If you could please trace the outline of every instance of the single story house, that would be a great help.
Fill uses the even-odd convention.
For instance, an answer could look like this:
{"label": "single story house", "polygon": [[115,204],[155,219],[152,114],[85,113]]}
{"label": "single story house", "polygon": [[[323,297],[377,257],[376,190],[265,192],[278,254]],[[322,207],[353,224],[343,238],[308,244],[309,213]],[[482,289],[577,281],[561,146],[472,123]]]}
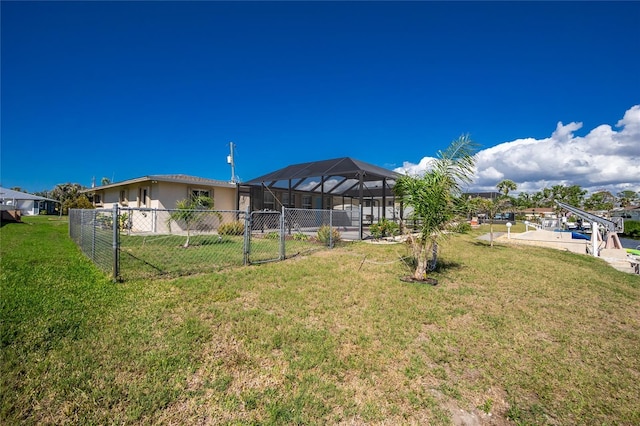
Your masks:
{"label": "single story house", "polygon": [[[94,187],[81,191],[89,196],[95,208],[102,209],[111,209],[116,205],[123,209],[123,213],[131,216],[130,220],[136,232],[149,232],[158,233],[167,232],[171,225],[167,219],[168,215],[167,210],[175,209],[177,202],[195,196],[206,196],[211,198],[214,202],[213,210],[245,210],[249,203],[248,198],[239,196],[237,184],[228,182],[180,174],[174,175],[150,175]],[[127,212],[127,208],[133,209]]]}
{"label": "single story house", "polygon": [[44,202],[58,203],[58,201],[44,197],[13,190],[0,187],[0,209],[4,211],[19,211],[19,215],[31,216],[40,214],[41,206]]}

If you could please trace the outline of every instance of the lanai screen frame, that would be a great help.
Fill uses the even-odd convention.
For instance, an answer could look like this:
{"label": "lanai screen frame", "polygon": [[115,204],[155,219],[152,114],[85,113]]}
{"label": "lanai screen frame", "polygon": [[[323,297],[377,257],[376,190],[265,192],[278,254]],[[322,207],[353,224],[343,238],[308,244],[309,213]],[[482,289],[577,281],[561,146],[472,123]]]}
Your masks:
{"label": "lanai screen frame", "polygon": [[[307,193],[321,196],[323,209],[325,206],[325,196],[343,196],[343,206],[345,197],[359,200],[359,204],[363,209],[365,198],[382,198],[382,215],[386,218],[386,196],[396,197],[393,193],[393,187],[401,174],[375,165],[347,157],[316,161],[291,165],[243,183],[243,187],[248,188],[251,195],[251,210],[255,210],[259,210],[264,204],[264,192],[276,189],[280,191],[288,191],[290,205],[294,193]],[[363,238],[363,223],[360,219],[360,239]],[[256,197],[260,198],[259,203],[254,202]]]}

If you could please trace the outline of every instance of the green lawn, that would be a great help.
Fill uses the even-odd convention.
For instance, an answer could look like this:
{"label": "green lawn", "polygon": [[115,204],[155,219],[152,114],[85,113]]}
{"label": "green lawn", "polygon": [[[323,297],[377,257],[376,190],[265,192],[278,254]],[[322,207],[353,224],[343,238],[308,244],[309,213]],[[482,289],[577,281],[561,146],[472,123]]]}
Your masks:
{"label": "green lawn", "polygon": [[[207,272],[215,272],[231,266],[240,266],[244,264],[244,236],[192,235],[188,249],[183,247],[187,236],[173,235],[129,236],[123,233],[120,237],[121,250],[120,261],[120,276],[126,280],[133,279],[151,278],[155,276],[176,276]],[[278,234],[271,234],[267,237],[259,235],[251,238],[249,259],[251,264],[276,260],[280,258],[280,242]],[[301,240],[289,238],[285,241],[285,254],[287,258],[303,253],[324,249],[325,245],[313,239]],[[104,245],[110,257],[111,243]]]}
{"label": "green lawn", "polygon": [[408,252],[405,246],[358,243],[295,257],[286,261],[246,267],[234,267],[182,278],[113,282],[90,263],[69,239],[66,221],[27,217],[24,224],[6,224],[0,228],[1,354],[0,424],[451,424],[464,413],[486,424],[640,424],[640,277],[617,271],[598,259],[543,248],[494,246],[474,238],[487,227],[468,235],[456,235],[443,244],[437,286],[404,283],[399,279],[410,272],[402,259]]}

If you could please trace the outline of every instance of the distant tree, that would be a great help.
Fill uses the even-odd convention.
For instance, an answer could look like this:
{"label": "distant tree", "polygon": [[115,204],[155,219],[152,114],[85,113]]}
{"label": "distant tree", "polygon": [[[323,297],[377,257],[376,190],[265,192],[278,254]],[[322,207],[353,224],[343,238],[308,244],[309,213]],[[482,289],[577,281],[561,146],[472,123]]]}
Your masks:
{"label": "distant tree", "polygon": [[609,210],[613,209],[615,198],[609,191],[599,191],[591,194],[584,202],[584,206],[586,210]]}
{"label": "distant tree", "polygon": [[634,205],[638,202],[639,194],[636,192],[629,190],[625,190],[620,192],[617,194],[619,204],[623,207],[625,207],[630,205]]}
{"label": "distant tree", "polygon": [[504,196],[508,196],[509,192],[517,189],[517,187],[516,183],[511,180],[507,179],[500,181],[496,186],[500,193],[501,192]]}
{"label": "distant tree", "polygon": [[421,176],[403,176],[398,179],[394,188],[395,193],[403,202],[407,206],[413,207],[413,217],[420,225],[420,232],[416,235],[408,233],[416,266],[413,276],[414,280],[425,280],[429,263],[429,259],[431,255],[434,263],[437,258],[438,242],[446,229],[457,216],[462,184],[471,182],[475,165],[474,149],[475,145],[469,136],[462,136],[456,140],[443,152],[439,152],[437,157],[432,164],[432,168]]}
{"label": "distant tree", "polygon": [[511,204],[509,198],[503,195],[492,199],[479,197],[472,200],[478,212],[484,212],[488,217],[490,228],[490,246],[493,247],[494,243],[494,233],[493,231],[494,219],[497,214],[506,210]]}
{"label": "distant tree", "polygon": [[584,198],[587,193],[587,191],[583,189],[578,185],[571,185],[564,188],[564,195],[562,200],[559,200],[565,202],[575,207],[582,207],[584,202]]}
{"label": "distant tree", "polygon": [[516,184],[512,181],[508,180],[504,180],[497,184],[497,189],[503,194],[500,196],[492,199],[478,197],[472,200],[471,201],[477,211],[485,213],[488,217],[490,228],[490,246],[493,247],[494,243],[494,235],[493,228],[495,217],[498,213],[506,211],[509,207],[513,207],[512,199],[508,196],[508,192],[517,188]]}
{"label": "distant tree", "polygon": [[517,197],[513,200],[513,203],[517,208],[522,209],[531,208],[533,205],[532,195],[526,192],[520,192]]}
{"label": "distant tree", "polygon": [[544,207],[544,195],[542,191],[536,191],[531,197],[532,205],[530,206],[536,208],[540,207]]}
{"label": "distant tree", "polygon": [[176,210],[171,213],[169,219],[169,225],[172,220],[185,225],[187,235],[187,239],[183,246],[184,248],[188,248],[190,244],[190,231],[193,225],[197,222],[201,215],[200,211],[213,208],[213,199],[205,196],[199,196],[181,200],[176,203]]}
{"label": "distant tree", "polygon": [[86,188],[77,183],[65,183],[63,184],[58,184],[50,193],[50,198],[51,198],[60,202],[62,206],[62,214],[68,214],[68,209],[70,205],[74,205],[74,201],[81,195],[80,191]]}
{"label": "distant tree", "polygon": [[95,208],[89,199],[83,194],[75,198],[66,200],[63,204],[63,211],[66,211],[68,213],[69,209],[93,209]]}
{"label": "distant tree", "polygon": [[105,185],[109,185],[111,182],[111,180],[107,177],[102,177],[101,181],[101,185],[103,186]]}
{"label": "distant tree", "polygon": [[11,190],[21,192],[26,192],[24,191],[23,191],[21,187],[17,186],[10,188]]}
{"label": "distant tree", "polygon": [[551,207],[553,207],[558,218],[562,209],[561,209],[556,202],[557,201],[569,204],[575,207],[581,207],[583,203],[583,198],[587,191],[583,190],[577,185],[568,186],[562,185],[555,185],[551,187],[550,192]]}

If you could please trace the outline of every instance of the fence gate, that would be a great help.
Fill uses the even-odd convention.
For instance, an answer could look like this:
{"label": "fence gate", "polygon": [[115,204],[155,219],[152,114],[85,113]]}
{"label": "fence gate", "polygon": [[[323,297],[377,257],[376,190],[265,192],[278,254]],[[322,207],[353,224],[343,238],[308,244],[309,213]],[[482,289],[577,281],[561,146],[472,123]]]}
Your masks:
{"label": "fence gate", "polygon": [[284,250],[283,216],[281,212],[275,211],[255,211],[250,213],[249,227],[249,231],[248,235],[249,239],[247,261],[251,264],[281,260],[285,257]]}

